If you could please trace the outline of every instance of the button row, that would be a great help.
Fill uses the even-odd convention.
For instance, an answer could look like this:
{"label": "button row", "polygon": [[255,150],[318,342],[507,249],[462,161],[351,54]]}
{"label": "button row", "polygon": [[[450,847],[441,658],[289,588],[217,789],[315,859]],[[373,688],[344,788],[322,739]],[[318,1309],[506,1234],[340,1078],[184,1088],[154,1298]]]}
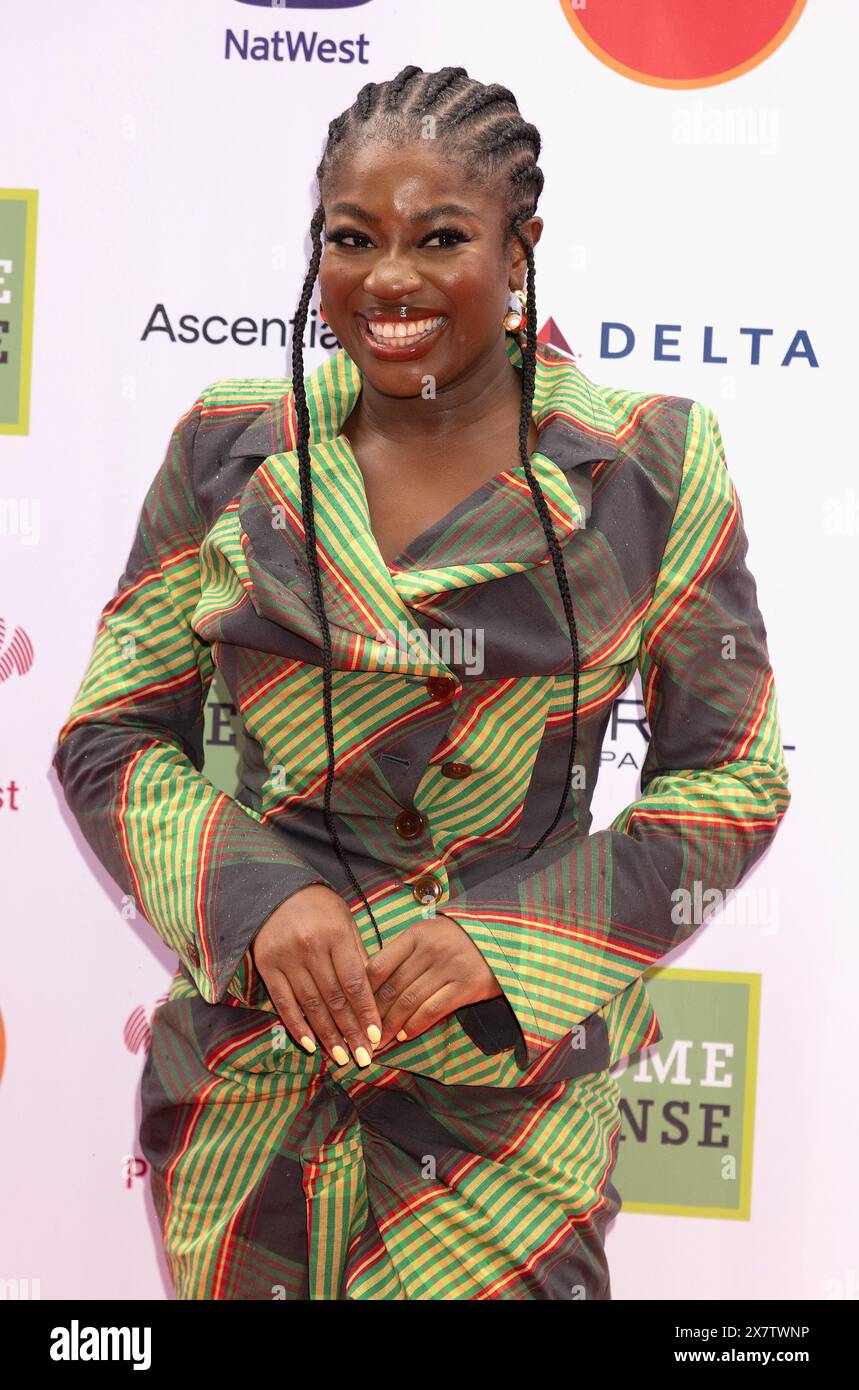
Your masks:
{"label": "button row", "polygon": [[[421,834],[426,824],[425,818],[417,811],[402,810],[393,822],[397,833],[404,839],[413,839]],[[438,900],[443,894],[443,884],[432,874],[424,874],[411,886],[414,897],[420,903],[424,904]]]}

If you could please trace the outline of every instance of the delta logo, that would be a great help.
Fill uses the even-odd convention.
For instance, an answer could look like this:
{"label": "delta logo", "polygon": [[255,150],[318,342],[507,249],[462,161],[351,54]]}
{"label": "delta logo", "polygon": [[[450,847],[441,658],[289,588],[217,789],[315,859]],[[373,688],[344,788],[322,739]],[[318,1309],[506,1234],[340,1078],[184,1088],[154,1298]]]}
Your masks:
{"label": "delta logo", "polygon": [[805,7],[806,0],[694,0],[648,0],[647,5],[638,0],[560,0],[562,11],[574,33],[597,59],[624,77],[646,85],[669,88],[701,88],[731,81],[761,64],[786,41]]}

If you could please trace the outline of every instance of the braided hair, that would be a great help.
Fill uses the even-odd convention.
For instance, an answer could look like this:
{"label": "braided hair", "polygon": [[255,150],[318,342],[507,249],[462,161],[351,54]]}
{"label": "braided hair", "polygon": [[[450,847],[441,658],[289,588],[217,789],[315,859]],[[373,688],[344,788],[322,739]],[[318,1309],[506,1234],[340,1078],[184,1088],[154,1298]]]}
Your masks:
{"label": "braided hair", "polygon": [[309,305],[322,254],[323,186],[345,152],[378,140],[401,145],[420,139],[429,118],[441,152],[449,150],[467,177],[490,179],[506,173],[505,241],[515,236],[524,248],[527,264],[526,301],[526,343],[522,358],[522,399],[519,429],[519,454],[550,551],[568,625],[573,657],[573,700],[571,745],[563,793],[554,818],[525,857],[533,856],[556,826],[567,803],[576,753],[580,660],[577,629],[561,550],[545,498],[530,466],[528,440],[535,384],[536,336],[535,266],[533,244],[519,229],[535,213],[544,178],[537,164],[542,142],[537,128],[523,119],[512,91],[498,84],[484,84],[469,76],[463,67],[446,67],[431,73],[409,64],[388,82],[364,84],[352,105],[330,122],[324,151],[315,174],[320,198],[310,224],[313,249],[293,325],[292,370],[304,535],[316,611],[322,635],[324,725],[328,750],[328,770],[322,808],[331,843],[373,923],[380,947],[383,943],[376,919],[343,849],[330,806],[335,769],[332,699],[332,646],[318,562],[309,448],[310,425],[304,378],[303,341]]}

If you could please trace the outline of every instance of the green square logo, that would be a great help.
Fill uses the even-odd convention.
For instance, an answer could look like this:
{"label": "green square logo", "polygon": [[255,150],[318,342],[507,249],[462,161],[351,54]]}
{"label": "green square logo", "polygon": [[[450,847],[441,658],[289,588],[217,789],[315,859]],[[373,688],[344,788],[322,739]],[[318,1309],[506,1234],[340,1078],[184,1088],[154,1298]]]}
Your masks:
{"label": "green square logo", "polygon": [[614,1073],[619,1083],[622,1124],[619,1156],[613,1178],[626,1211],[748,1220],[750,1215],[761,975],[659,968],[644,974],[664,1037]]}
{"label": "green square logo", "polygon": [[37,205],[38,193],[33,190],[0,189],[0,434],[29,434],[30,382],[32,349]]}

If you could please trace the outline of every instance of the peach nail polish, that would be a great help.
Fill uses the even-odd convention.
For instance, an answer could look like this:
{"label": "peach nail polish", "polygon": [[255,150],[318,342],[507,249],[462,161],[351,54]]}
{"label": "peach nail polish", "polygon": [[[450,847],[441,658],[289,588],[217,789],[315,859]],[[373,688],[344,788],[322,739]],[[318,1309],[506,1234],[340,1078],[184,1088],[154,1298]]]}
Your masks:
{"label": "peach nail polish", "polygon": [[347,1052],[343,1047],[337,1045],[332,1047],[331,1051],[334,1058],[337,1063],[342,1066],[348,1064],[349,1058]]}

